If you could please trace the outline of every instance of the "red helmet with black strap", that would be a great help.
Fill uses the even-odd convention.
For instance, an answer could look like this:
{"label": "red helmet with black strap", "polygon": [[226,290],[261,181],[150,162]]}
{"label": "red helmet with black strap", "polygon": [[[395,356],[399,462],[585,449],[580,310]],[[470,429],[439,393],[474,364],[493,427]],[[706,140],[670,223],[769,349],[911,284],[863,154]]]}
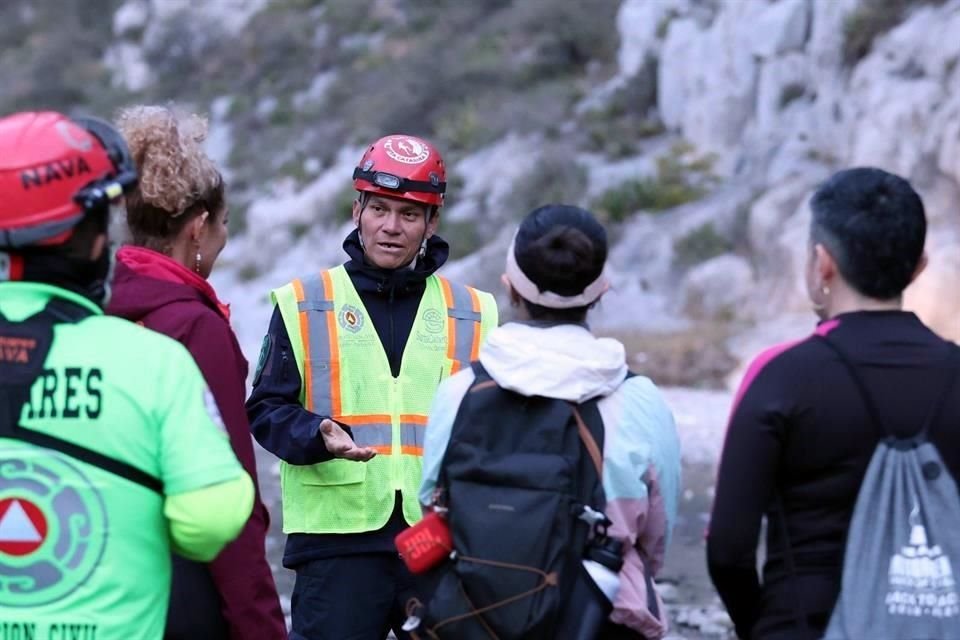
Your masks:
{"label": "red helmet with black strap", "polygon": [[75,225],[88,214],[106,210],[111,202],[119,199],[136,184],[137,176],[134,163],[122,136],[106,122],[93,118],[72,119],[55,112],[26,112],[0,118],[0,250],[13,250],[34,246],[59,245],[68,240]]}
{"label": "red helmet with black strap", "polygon": [[444,162],[436,148],[423,139],[406,135],[388,135],[368,146],[353,174],[354,187],[358,192],[375,194],[417,202],[437,207],[442,207],[446,185],[446,174]]}

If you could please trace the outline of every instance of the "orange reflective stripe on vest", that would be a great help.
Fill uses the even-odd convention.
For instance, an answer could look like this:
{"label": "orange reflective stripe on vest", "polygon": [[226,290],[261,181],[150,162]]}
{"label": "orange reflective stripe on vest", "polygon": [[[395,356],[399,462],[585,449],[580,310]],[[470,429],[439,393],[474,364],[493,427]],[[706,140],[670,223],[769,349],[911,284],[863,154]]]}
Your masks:
{"label": "orange reflective stripe on vest", "polygon": [[[319,415],[329,415],[336,421],[349,426],[357,446],[374,448],[379,454],[388,455],[393,453],[391,416],[386,414],[362,415],[343,415],[342,410],[337,318],[334,301],[334,291],[329,272],[323,272],[322,279],[294,280],[293,285],[297,299],[301,334],[308,360],[304,365],[305,408]],[[478,351],[481,333],[480,324],[479,301],[474,290],[457,285],[451,286],[447,280],[441,279],[447,295],[449,317],[463,323],[458,329],[461,343],[456,349],[450,349],[455,360],[465,357],[470,359]],[[400,454],[422,456],[427,415],[404,414],[400,418]],[[470,310],[457,307],[455,301],[463,304],[469,299]],[[449,321],[451,329],[456,322]]]}
{"label": "orange reflective stripe on vest", "polygon": [[451,374],[456,373],[466,364],[478,359],[481,339],[481,306],[476,292],[473,288],[461,285],[455,285],[445,278],[440,277],[443,294],[447,306],[448,322],[448,334],[447,355],[453,362]]}
{"label": "orange reflective stripe on vest", "polygon": [[[391,415],[352,415],[350,416],[335,416],[334,420],[350,427],[354,442],[361,447],[369,447],[384,455],[390,455],[392,451],[392,428]],[[423,447],[427,417],[423,415],[405,415],[400,417],[400,442],[402,454],[422,456]]]}
{"label": "orange reflective stripe on vest", "polygon": [[339,351],[332,283],[328,272],[323,272],[321,279],[311,278],[304,281],[299,279],[292,281],[297,298],[301,335],[308,361],[303,367],[304,384],[306,391],[304,398],[306,409],[319,415],[338,416],[341,412],[341,402],[339,372]]}
{"label": "orange reflective stripe on vest", "polygon": [[394,376],[378,333],[348,273],[342,266],[295,281],[273,292],[273,298],[281,311],[303,384],[301,390],[303,407],[319,416],[327,416],[349,427],[356,445],[373,448],[379,455],[365,464],[337,458],[313,465],[280,464],[285,533],[351,533],[376,530],[386,523],[395,509],[397,490],[402,494],[402,512],[407,523],[414,523],[422,516],[417,497],[428,414],[437,385],[446,377],[477,358],[484,333],[497,324],[496,304],[491,295],[431,275],[428,279],[404,351],[399,372]]}

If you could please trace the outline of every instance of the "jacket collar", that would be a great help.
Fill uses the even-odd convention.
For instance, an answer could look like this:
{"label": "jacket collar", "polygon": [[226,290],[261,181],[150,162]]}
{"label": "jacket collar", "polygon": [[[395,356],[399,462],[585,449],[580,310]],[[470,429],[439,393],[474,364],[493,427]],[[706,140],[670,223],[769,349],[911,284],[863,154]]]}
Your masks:
{"label": "jacket collar", "polygon": [[30,316],[42,309],[53,299],[62,299],[77,306],[94,315],[103,315],[102,309],[87,297],[64,288],[39,282],[17,281],[13,282],[0,282],[0,311],[12,321],[16,321]]}
{"label": "jacket collar", "polygon": [[146,248],[129,245],[121,248],[117,254],[117,260],[139,275],[187,286],[196,291],[216,308],[225,319],[229,320],[230,316],[229,305],[221,302],[211,284],[205,279],[166,255]]}

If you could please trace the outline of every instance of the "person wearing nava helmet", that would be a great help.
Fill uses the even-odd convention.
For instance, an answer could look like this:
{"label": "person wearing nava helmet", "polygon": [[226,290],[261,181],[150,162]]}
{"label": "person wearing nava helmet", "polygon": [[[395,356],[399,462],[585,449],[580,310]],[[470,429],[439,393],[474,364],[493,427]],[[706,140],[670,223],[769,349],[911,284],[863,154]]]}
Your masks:
{"label": "person wearing nava helmet", "polygon": [[283,563],[296,571],[291,638],[381,640],[391,629],[403,640],[404,605],[412,594],[412,579],[392,545],[395,535],[422,517],[417,498],[427,412],[438,383],[475,360],[486,333],[498,323],[493,296],[435,275],[448,257],[449,245],[436,234],[446,186],[445,168],[439,152],[426,141],[412,136],[390,135],[368,146],[352,176],[358,196],[352,207],[355,228],[342,244],[350,260],[341,265],[294,281],[271,292],[275,307],[247,406],[254,436],[262,446],[281,458],[283,529],[288,535]]}
{"label": "person wearing nava helmet", "polygon": [[136,183],[134,166],[122,137],[104,121],[45,113],[19,113],[0,119],[0,469],[0,603],[5,631],[12,637],[59,637],[81,632],[97,639],[162,638],[169,594],[171,551],[207,562],[242,529],[252,507],[253,486],[230,449],[216,406],[193,360],[180,344],[126,321],[101,314],[109,290],[110,254],[107,246],[110,212]]}

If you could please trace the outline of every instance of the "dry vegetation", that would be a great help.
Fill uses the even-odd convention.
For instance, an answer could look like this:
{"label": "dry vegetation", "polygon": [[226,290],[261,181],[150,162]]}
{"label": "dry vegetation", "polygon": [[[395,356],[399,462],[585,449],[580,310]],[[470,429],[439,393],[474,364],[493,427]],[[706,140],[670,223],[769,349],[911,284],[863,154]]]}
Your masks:
{"label": "dry vegetation", "polygon": [[691,327],[682,331],[664,333],[607,332],[608,337],[613,337],[624,343],[630,368],[633,372],[650,377],[657,385],[712,389],[727,389],[726,377],[740,362],[726,349],[726,342],[732,333],[730,327],[714,323]]}

